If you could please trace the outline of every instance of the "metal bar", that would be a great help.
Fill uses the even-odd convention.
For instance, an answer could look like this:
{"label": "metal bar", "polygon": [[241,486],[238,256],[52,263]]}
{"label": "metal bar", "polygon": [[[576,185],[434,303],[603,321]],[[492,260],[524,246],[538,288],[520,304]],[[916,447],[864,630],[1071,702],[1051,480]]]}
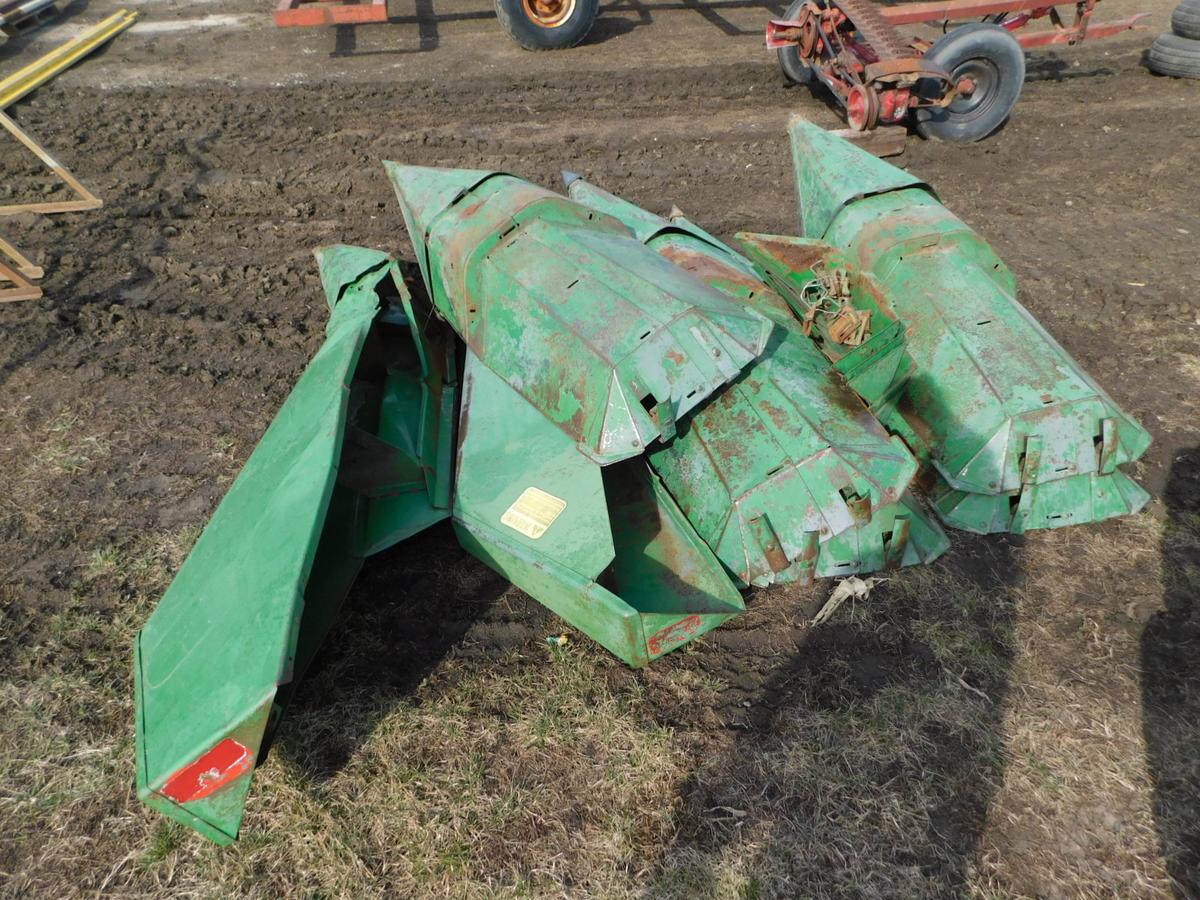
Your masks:
{"label": "metal bar", "polygon": [[29,212],[49,213],[82,211],[100,208],[104,202],[92,193],[74,177],[72,173],[63,166],[16,124],[8,115],[0,111],[0,125],[4,128],[28,149],[38,156],[42,163],[79,195],[79,200],[16,204],[0,207],[0,216]]}
{"label": "metal bar", "polygon": [[39,279],[43,277],[45,271],[26,257],[13,245],[0,237],[0,252],[13,261],[21,274],[30,279]]}
{"label": "metal bar", "polygon": [[965,19],[1010,12],[1045,9],[1052,7],[1053,3],[1046,0],[938,0],[932,2],[905,4],[891,7],[881,7],[879,11],[886,20],[893,25],[949,20]]}
{"label": "metal bar", "polygon": [[1080,42],[1086,38],[1101,38],[1113,35],[1125,30],[1146,27],[1135,24],[1149,13],[1141,13],[1127,18],[1088,26],[1080,33],[1073,29],[1054,29],[1022,34],[1018,33],[1014,35],[1020,45],[1025,48]]}
{"label": "metal bar", "polygon": [[907,129],[902,126],[882,126],[866,131],[855,131],[851,129],[832,130],[831,133],[845,139],[878,157],[896,156],[904,153],[907,137]]}
{"label": "metal bar", "polygon": [[81,35],[66,42],[37,60],[0,81],[0,111],[6,108],[102,45],[130,26],[137,17],[137,13],[122,9],[102,21]]}

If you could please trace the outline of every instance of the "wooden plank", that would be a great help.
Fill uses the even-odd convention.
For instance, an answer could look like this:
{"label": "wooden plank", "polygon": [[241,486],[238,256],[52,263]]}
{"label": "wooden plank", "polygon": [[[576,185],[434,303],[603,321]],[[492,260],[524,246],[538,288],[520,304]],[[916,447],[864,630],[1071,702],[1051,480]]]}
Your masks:
{"label": "wooden plank", "polygon": [[888,157],[903,154],[907,140],[907,129],[903,126],[882,126],[868,131],[856,131],[852,129],[833,130],[831,133],[847,140],[878,157]]}
{"label": "wooden plank", "polygon": [[388,21],[386,0],[372,0],[368,3],[346,3],[335,0],[280,0],[274,15],[275,24],[280,27],[383,23]]}
{"label": "wooden plank", "polygon": [[41,162],[78,194],[80,199],[72,201],[56,201],[15,204],[0,207],[0,216],[14,215],[29,212],[49,213],[83,211],[99,208],[103,205],[103,201],[88,190],[63,166],[16,124],[8,115],[0,111],[0,124],[21,143],[39,157]]}
{"label": "wooden plank", "polygon": [[0,303],[37,299],[43,296],[42,289],[32,284],[16,271],[0,261],[0,282],[9,282],[14,286],[7,288],[0,288]]}
{"label": "wooden plank", "polygon": [[20,253],[17,248],[2,238],[0,238],[0,252],[14,262],[18,271],[27,278],[35,280],[43,277],[45,271]]}

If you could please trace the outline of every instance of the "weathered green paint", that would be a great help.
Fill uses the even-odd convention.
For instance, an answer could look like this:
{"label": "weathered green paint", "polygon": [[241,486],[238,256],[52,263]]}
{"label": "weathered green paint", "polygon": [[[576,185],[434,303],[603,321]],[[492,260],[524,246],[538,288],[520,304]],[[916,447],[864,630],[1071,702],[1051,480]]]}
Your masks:
{"label": "weathered green paint", "polygon": [[[1111,515],[1113,497],[1129,494],[1094,486],[1084,476],[1109,473],[1144,453],[1150,435],[1104,393],[1016,299],[1014,278],[986,243],[913,178],[814,126],[799,120],[792,123],[791,135],[800,207],[817,213],[802,216],[807,238],[821,239],[843,253],[848,265],[875,277],[892,315],[905,326],[907,353],[914,363],[893,406],[872,407],[887,429],[899,434],[952,491],[992,496],[1017,495],[1064,479],[1067,483],[1043,491],[1025,506],[1032,511],[1012,528],[1046,527],[1068,517],[1077,522]],[[965,513],[994,501],[939,503],[939,510],[962,509],[957,521],[979,522],[980,512]],[[841,172],[872,172],[861,191],[850,190]]]}
{"label": "weathered green paint", "polygon": [[808,305],[807,293],[818,277],[818,272],[847,271],[854,308],[870,311],[870,337],[859,346],[849,347],[838,343],[830,337],[826,320],[820,317],[814,324],[812,337],[818,348],[877,416],[885,414],[897,401],[912,369],[912,362],[907,352],[904,323],[898,320],[892,311],[882,287],[874,278],[848,262],[842,253],[823,241],[776,235],[741,233],[736,237],[747,257],[765,281],[782,296],[795,316],[803,318]]}
{"label": "weathered green paint", "polygon": [[909,187],[921,188],[932,193],[932,189],[918,179],[798,116],[794,116],[789,123],[803,234],[810,238],[823,236],[842,210],[860,199]]}
{"label": "weathered green paint", "polygon": [[930,494],[930,501],[944,522],[956,528],[983,534],[1003,532],[1021,533],[1028,530],[1063,527],[1138,513],[1150,499],[1149,494],[1119,470],[1107,475],[1085,474],[1029,485],[1016,494],[989,495],[957,491],[941,480]]}
{"label": "weathered green paint", "polygon": [[[631,665],[641,666],[744,610],[737,584],[806,580],[929,562],[946,549],[946,535],[907,489],[920,462],[935,510],[948,524],[983,532],[1051,527],[1135,512],[1148,496],[1117,468],[1142,454],[1149,437],[1101,391],[1016,301],[1012,276],[990,249],[915,179],[801,124],[792,132],[807,238],[742,234],[744,256],[680,215],[664,220],[577,179],[568,199],[501,173],[389,165],[427,290],[411,296],[396,262],[380,251],[338,246],[317,252],[331,314],[325,342],[287,399],[136,641],[137,785],[142,800],[222,844],[236,838],[252,772],[365,557],[450,516],[463,546]],[[870,336],[855,348],[838,344],[824,320],[800,325],[814,276],[840,268],[847,273],[851,305],[870,312]]]}
{"label": "weathered green paint", "polygon": [[[788,304],[755,272],[755,253],[746,258],[678,214],[667,221],[576,177],[569,186],[571,197],[623,222],[652,249],[711,286],[756,309],[778,325],[767,350],[740,378],[679,424],[675,440],[651,450],[647,458],[700,533],[742,585],[813,579],[821,567],[842,566],[848,574],[868,570],[872,560],[884,564],[884,543],[917,464],[897,437],[889,437],[851,389],[860,370],[869,368],[860,355],[847,354],[848,386],[832,372],[829,360],[800,331]],[[835,251],[821,242],[778,237],[788,266],[775,267],[781,277],[796,277],[792,268],[802,258],[809,261],[806,282],[814,277],[811,269]],[[897,558],[910,563],[930,559],[944,550],[945,535],[934,525],[916,529],[919,537],[906,554],[902,546]],[[920,517],[918,527],[927,520],[911,497],[900,518]],[[752,250],[769,244],[769,236],[742,236]],[[895,334],[885,337],[903,350],[902,331],[893,320]],[[873,515],[882,508],[883,520],[875,523]],[[835,535],[844,537],[827,550]]]}
{"label": "weathered green paint", "polygon": [[[569,184],[568,191],[571,199],[588,207],[620,221],[631,231],[635,238],[669,259],[675,260],[661,249],[665,243],[696,251],[703,256],[716,258],[722,264],[744,275],[756,277],[753,267],[730,247],[685,217],[676,210],[669,219],[650,212],[576,176]],[[701,275],[702,280],[711,283],[711,279]]]}
{"label": "weathered green paint", "polygon": [[854,574],[864,574],[897,567],[931,563],[949,548],[949,539],[937,521],[925,512],[912,492],[905,492],[900,500],[877,511],[870,522],[835,536],[821,546],[816,567],[817,577],[843,577]]}
{"label": "weathered green paint", "polygon": [[[764,349],[772,323],[703,285],[643,246],[621,221],[511,176],[425,169],[386,164],[411,229],[426,240],[419,254],[436,307],[480,360],[602,464],[640,455],[652,440],[670,437],[671,424],[741,372]],[[436,191],[427,185],[444,181],[448,186]]]}

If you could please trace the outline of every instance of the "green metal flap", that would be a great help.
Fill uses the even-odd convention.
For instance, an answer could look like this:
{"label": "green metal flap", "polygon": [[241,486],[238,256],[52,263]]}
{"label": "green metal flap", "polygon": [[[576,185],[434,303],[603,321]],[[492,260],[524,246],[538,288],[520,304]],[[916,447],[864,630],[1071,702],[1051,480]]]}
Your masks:
{"label": "green metal flap", "polygon": [[[316,252],[331,312],[326,340],[279,411],[138,638],[135,656],[139,796],[147,803],[222,844],[236,837],[253,770],[263,757],[278,719],[328,630],[367,553],[377,551],[449,515],[451,420],[456,401],[452,354],[428,330],[434,326],[416,310],[393,261],[386,253],[337,245]],[[395,303],[387,289],[390,277],[399,296]],[[390,299],[386,313],[380,314],[380,296]],[[439,494],[446,496],[443,509],[433,504]]]}
{"label": "green metal flap", "polygon": [[468,350],[459,431],[459,454],[454,505],[455,517],[467,514],[502,531],[512,542],[549,557],[586,578],[595,580],[610,563],[614,552],[599,465],[581,453],[573,441]]}
{"label": "green metal flap", "polygon": [[[328,327],[328,337],[256,447],[137,640],[137,751],[143,797],[159,806],[188,807],[176,816],[186,821],[197,815],[228,839],[236,836],[242,813],[241,801],[258,757],[277,685],[291,678],[305,591],[334,486],[349,398],[349,382],[379,304],[372,290],[348,289],[338,297]],[[189,767],[220,749],[228,739],[245,752],[220,773],[228,782],[207,794],[202,783],[189,784]]]}
{"label": "green metal flap", "polygon": [[816,571],[818,577],[843,577],[912,565],[931,563],[949,549],[949,539],[937,521],[924,510],[911,492],[905,492],[897,502],[879,510],[869,523],[849,529],[821,546]]}
{"label": "green metal flap", "polygon": [[995,495],[958,491],[939,478],[930,495],[931,503],[942,520],[952,527],[983,534],[1003,532],[1021,533],[1032,530],[1063,527],[1139,513],[1150,500],[1150,495],[1120,470],[1107,474],[1082,474],[1026,486],[1019,493]]}

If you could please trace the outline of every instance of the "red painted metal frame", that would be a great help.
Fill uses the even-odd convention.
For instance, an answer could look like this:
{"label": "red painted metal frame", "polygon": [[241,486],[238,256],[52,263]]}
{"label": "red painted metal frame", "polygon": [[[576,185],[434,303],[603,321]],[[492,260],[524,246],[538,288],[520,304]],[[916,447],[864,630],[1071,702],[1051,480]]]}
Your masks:
{"label": "red painted metal frame", "polygon": [[1049,16],[1055,23],[1055,29],[1025,34],[1013,34],[1021,47],[1032,47],[1066,43],[1075,43],[1086,39],[1106,37],[1135,27],[1149,13],[1141,13],[1122,19],[1095,25],[1090,24],[1090,16],[1099,0],[1085,0],[1076,4],[1076,19],[1072,26],[1064,26],[1054,3],[1043,0],[935,0],[935,2],[914,3],[881,8],[880,13],[893,26],[909,24],[973,19],[991,15],[1014,14],[1014,20],[1002,23],[1013,32],[1033,19]]}
{"label": "red painted metal frame", "polygon": [[1134,29],[1139,21],[1150,14],[1141,13],[1127,18],[1094,25],[1086,25],[1081,33],[1077,33],[1076,29],[1060,27],[1054,29],[1024,34],[1014,35],[1021,46],[1026,48],[1059,44],[1073,44],[1088,38],[1100,38],[1110,36],[1126,30]]}
{"label": "red painted metal frame", "polygon": [[275,25],[282,27],[382,23],[388,22],[387,0],[372,0],[368,3],[342,3],[335,0],[280,0],[274,14]]}
{"label": "red painted metal frame", "polygon": [[[914,62],[907,76],[893,68],[910,63],[910,58],[890,60],[889,77],[881,77],[878,56],[871,47],[842,30],[844,25],[857,26],[839,6],[823,10],[816,25],[815,46],[826,49],[830,58],[810,63],[820,79],[835,93],[847,110],[851,126],[857,130],[873,128],[876,122],[900,122],[914,105],[945,104],[951,97],[956,86],[948,86],[948,94],[939,101],[927,101],[909,90],[903,81],[886,84],[896,74],[911,82],[929,74],[919,71],[919,62]],[[1089,20],[1099,0],[1078,0],[1073,4],[1075,12],[1074,21],[1067,25],[1052,0],[938,0],[874,8],[889,27],[920,23],[965,22],[991,16],[1025,48],[1080,42],[1088,38],[1106,37],[1135,27],[1148,13],[1094,25]],[[803,43],[796,35],[801,29],[802,21],[772,20],[767,27],[767,48],[779,48]],[[855,88],[863,84],[870,94],[877,78],[882,86],[878,91],[879,102],[874,113],[854,115],[850,102]],[[1020,30],[1034,19],[1049,17],[1054,29],[1025,33]],[[914,37],[909,45],[916,61],[930,48],[928,42]],[[837,33],[838,47],[833,44],[832,34]],[[847,0],[844,5],[855,6]]]}

